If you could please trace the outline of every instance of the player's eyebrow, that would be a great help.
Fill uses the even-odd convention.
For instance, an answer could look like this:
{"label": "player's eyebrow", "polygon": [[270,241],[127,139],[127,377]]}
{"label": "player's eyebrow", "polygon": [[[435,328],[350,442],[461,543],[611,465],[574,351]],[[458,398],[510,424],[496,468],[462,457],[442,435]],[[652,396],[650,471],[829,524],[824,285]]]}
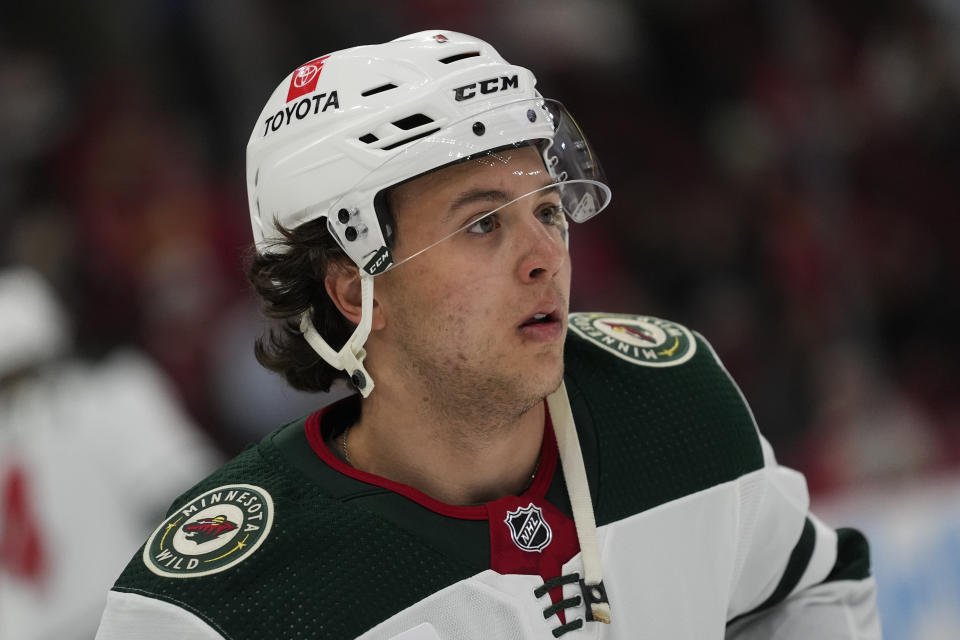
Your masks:
{"label": "player's eyebrow", "polygon": [[451,203],[441,221],[446,222],[461,209],[467,206],[478,202],[497,203],[505,203],[510,199],[504,191],[497,189],[470,189],[458,195]]}
{"label": "player's eyebrow", "polygon": [[[447,222],[461,209],[471,204],[482,202],[503,204],[512,200],[517,196],[508,195],[504,190],[475,188],[463,192],[454,199],[441,219],[441,223]],[[552,184],[551,180],[538,187],[544,193],[554,190],[547,188]]]}

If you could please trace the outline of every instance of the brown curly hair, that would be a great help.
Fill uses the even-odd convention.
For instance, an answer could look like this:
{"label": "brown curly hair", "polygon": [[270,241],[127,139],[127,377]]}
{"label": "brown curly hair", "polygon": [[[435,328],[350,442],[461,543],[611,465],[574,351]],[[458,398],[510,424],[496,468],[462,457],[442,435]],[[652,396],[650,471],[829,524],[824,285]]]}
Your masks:
{"label": "brown curly hair", "polygon": [[277,225],[284,239],[263,252],[249,251],[246,262],[246,276],[260,297],[262,312],[274,321],[264,335],[257,339],[254,349],[257,361],[263,366],[282,375],[293,388],[304,391],[327,391],[337,378],[349,378],[346,373],[329,365],[309,345],[299,330],[300,316],[312,306],[312,320],[315,327],[333,349],[339,350],[350,336],[356,325],[344,317],[327,294],[324,282],[329,269],[346,268],[352,264],[328,230],[325,219],[321,218],[290,229]]}

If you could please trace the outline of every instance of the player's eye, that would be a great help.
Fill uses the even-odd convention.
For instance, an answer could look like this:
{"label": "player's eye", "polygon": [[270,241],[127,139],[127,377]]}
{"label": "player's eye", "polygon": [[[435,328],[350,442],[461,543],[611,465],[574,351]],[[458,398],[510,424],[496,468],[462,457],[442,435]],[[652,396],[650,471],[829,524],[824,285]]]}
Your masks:
{"label": "player's eye", "polygon": [[551,203],[547,203],[538,208],[535,214],[540,222],[547,225],[554,225],[554,226],[562,224],[563,211],[559,205]]}
{"label": "player's eye", "polygon": [[500,225],[499,220],[496,214],[489,215],[486,215],[467,227],[467,233],[478,234],[488,234],[497,229]]}

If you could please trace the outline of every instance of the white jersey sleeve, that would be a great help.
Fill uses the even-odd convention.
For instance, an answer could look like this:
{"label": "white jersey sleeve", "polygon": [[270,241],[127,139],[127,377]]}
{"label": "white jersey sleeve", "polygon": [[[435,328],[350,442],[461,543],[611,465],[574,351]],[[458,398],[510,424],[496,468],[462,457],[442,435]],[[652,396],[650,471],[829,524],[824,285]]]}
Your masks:
{"label": "white jersey sleeve", "polygon": [[[739,540],[735,562],[734,580],[727,615],[726,639],[735,640],[799,640],[811,638],[845,640],[880,640],[881,632],[877,610],[875,581],[869,574],[869,550],[864,536],[853,530],[840,530],[841,535],[810,512],[807,485],[803,475],[778,464],[771,446],[758,430],[764,461],[763,472],[743,479],[740,485]],[[724,366],[713,351],[719,366]]]}
{"label": "white jersey sleeve", "polygon": [[845,552],[837,532],[810,513],[807,489],[802,475],[777,464],[770,445],[763,439],[765,470],[755,486],[744,485],[741,497],[741,538],[738,552],[736,578],[728,615],[727,638],[739,640],[822,638],[856,640],[872,640],[882,638],[875,602],[875,583],[872,577],[864,576],[857,579],[835,579],[843,575],[846,566],[862,561],[858,547],[859,534],[852,536]]}
{"label": "white jersey sleeve", "polygon": [[174,637],[180,640],[225,640],[223,636],[198,617],[183,607],[133,593],[110,591],[107,597],[107,602],[95,640],[166,640]]}
{"label": "white jersey sleeve", "polygon": [[881,638],[880,624],[875,603],[876,586],[873,577],[862,580],[829,582],[799,591],[778,605],[762,613],[742,619],[728,626],[726,638],[739,640],[783,640],[816,638],[820,640],[873,640]]}

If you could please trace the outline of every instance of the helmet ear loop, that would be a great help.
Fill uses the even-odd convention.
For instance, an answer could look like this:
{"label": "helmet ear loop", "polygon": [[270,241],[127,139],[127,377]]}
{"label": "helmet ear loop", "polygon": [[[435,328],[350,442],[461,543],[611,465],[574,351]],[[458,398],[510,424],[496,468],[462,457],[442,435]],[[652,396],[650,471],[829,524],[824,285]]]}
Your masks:
{"label": "helmet ear loop", "polygon": [[345,371],[349,374],[351,382],[358,390],[364,398],[368,397],[374,386],[374,382],[362,363],[366,356],[364,345],[372,327],[373,277],[360,269],[361,287],[361,319],[354,332],[339,351],[334,351],[316,329],[312,321],[312,306],[301,315],[299,329],[308,343],[322,359],[336,369]]}

